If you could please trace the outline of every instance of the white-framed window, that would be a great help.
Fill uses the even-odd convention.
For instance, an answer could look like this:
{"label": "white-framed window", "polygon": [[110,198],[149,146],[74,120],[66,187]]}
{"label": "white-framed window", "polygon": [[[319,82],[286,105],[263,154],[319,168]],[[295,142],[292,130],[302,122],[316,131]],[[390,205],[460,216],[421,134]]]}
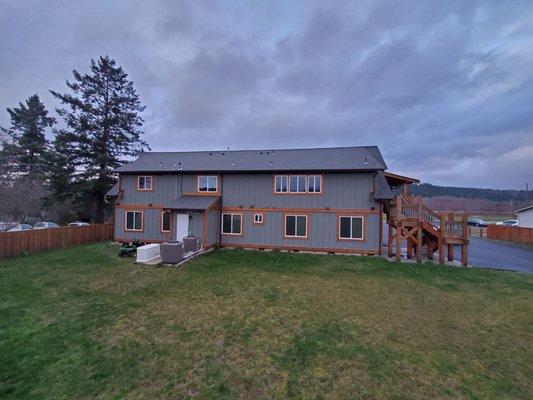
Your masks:
{"label": "white-framed window", "polygon": [[242,214],[232,213],[222,213],[222,234],[233,235],[242,235]]}
{"label": "white-framed window", "polygon": [[153,187],[153,177],[151,176],[138,176],[137,183],[137,189],[140,191],[151,191]]}
{"label": "white-framed window", "polygon": [[339,239],[354,240],[364,240],[364,217],[360,216],[339,216]]}
{"label": "white-framed window", "polygon": [[322,176],[320,175],[309,175],[308,178],[308,192],[311,193],[321,193],[322,191]]}
{"label": "white-framed window", "polygon": [[198,192],[218,192],[218,176],[198,176]]}
{"label": "white-framed window", "polygon": [[171,232],[171,213],[167,211],[162,211],[161,214],[161,232],[165,232],[166,233]]}
{"label": "white-framed window", "polygon": [[307,227],[308,215],[285,215],[285,220],[284,233],[285,237],[303,238],[307,238]]}
{"label": "white-framed window", "polygon": [[264,220],[264,217],[262,213],[255,213],[257,214],[253,214],[253,223],[256,224],[262,224]]}
{"label": "white-framed window", "polygon": [[306,191],[306,175],[292,175],[290,176],[289,177],[289,192],[292,193],[305,193]]}
{"label": "white-framed window", "polygon": [[142,231],[143,229],[143,212],[141,211],[126,211],[125,214],[125,230],[128,231]]}
{"label": "white-framed window", "polygon": [[274,189],[275,193],[287,193],[288,191],[288,176],[284,175],[277,175],[279,176],[275,176],[275,187]]}

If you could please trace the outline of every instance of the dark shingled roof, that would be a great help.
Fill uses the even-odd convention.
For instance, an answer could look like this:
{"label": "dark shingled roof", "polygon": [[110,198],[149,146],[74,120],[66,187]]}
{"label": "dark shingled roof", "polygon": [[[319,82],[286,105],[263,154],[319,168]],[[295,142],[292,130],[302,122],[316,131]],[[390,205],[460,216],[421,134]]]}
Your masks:
{"label": "dark shingled roof", "polygon": [[205,210],[215,203],[219,198],[219,196],[192,195],[191,195],[182,195],[170,202],[167,202],[164,204],[165,208],[180,210]]}
{"label": "dark shingled roof", "polygon": [[107,197],[113,197],[117,196],[119,191],[119,186],[117,182],[106,194]]}
{"label": "dark shingled roof", "polygon": [[393,199],[394,197],[383,171],[378,171],[375,177],[375,189],[374,198],[377,200],[384,200]]}
{"label": "dark shingled roof", "polygon": [[337,170],[346,171],[355,170],[359,171],[378,170],[385,170],[387,167],[377,146],[367,146],[363,147],[346,147],[302,149],[254,150],[179,152],[151,152],[142,154],[138,159],[129,164],[119,167],[116,171],[122,173],[157,172],[195,172],[204,171],[223,172],[256,171],[318,171]]}

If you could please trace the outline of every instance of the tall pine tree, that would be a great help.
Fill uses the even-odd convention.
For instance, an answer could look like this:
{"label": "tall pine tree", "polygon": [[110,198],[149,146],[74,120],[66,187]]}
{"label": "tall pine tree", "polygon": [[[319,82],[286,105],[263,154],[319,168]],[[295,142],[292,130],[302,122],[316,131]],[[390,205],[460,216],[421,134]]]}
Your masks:
{"label": "tall pine tree", "polygon": [[50,91],[66,107],[57,109],[58,114],[64,118],[67,126],[56,149],[58,156],[65,160],[71,159],[76,165],[73,177],[73,186],[78,192],[78,197],[91,199],[95,206],[94,215],[95,222],[104,222],[105,193],[116,182],[112,172],[130,157],[138,156],[148,145],[141,137],[143,120],[140,114],[145,108],[141,103],[132,81],[129,81],[126,73],[111,57],[105,56],[91,62],[89,74],[82,74],[75,70],[73,72],[74,80],[66,82],[69,92],[62,94],[55,91]]}

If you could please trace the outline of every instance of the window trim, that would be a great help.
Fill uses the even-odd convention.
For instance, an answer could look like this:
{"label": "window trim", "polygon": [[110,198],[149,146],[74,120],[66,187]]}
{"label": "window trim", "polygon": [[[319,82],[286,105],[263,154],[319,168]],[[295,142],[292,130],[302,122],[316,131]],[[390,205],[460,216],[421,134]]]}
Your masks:
{"label": "window trim", "polygon": [[[311,175],[307,175],[307,183],[306,187],[308,195],[309,194],[321,194],[323,190],[323,178],[322,174],[309,174]],[[309,185],[310,177],[318,177],[320,182],[320,190],[311,192],[309,190]]]}
{"label": "window trim", "polygon": [[[263,225],[264,223],[264,213],[253,213],[252,223],[256,225]],[[261,216],[261,220],[260,221],[256,221],[256,216]]]}
{"label": "window trim", "polygon": [[[295,213],[285,213],[287,214],[283,214],[283,218],[282,229],[283,238],[288,239],[294,239],[307,240],[309,236],[309,231],[310,227],[309,220],[309,215],[307,214]],[[292,217],[290,216],[297,217],[305,217],[306,225],[306,232],[305,236],[291,235],[287,235],[286,232],[287,217]],[[297,229],[295,229],[295,233],[297,233]],[[297,225],[297,218],[296,220],[296,227]]]}
{"label": "window trim", "polygon": [[[124,215],[124,231],[129,232],[143,232],[144,230],[144,211],[140,210],[125,210]],[[127,226],[127,214],[131,212],[133,213],[140,213],[141,215],[141,229],[128,229]],[[135,226],[135,214],[134,215],[133,226]]]}
{"label": "window trim", "polygon": [[[223,235],[238,236],[242,236],[243,234],[243,213],[231,212],[227,212],[225,213],[221,213],[221,234]],[[224,216],[225,215],[230,215],[232,216],[231,223],[232,232],[233,230],[233,216],[235,215],[239,215],[240,217],[240,233],[228,233],[223,231],[224,227],[224,222],[223,224]]]}
{"label": "window trim", "polygon": [[[219,188],[219,175],[197,175],[197,181],[196,192],[197,194],[208,195],[215,195],[220,193]],[[214,177],[216,182],[215,186],[216,190],[214,191],[210,191],[208,190],[204,191],[200,191],[200,179],[201,177],[205,177],[209,178],[210,177]]]}
{"label": "window trim", "polygon": [[[290,196],[307,195],[324,195],[324,173],[312,173],[310,174],[279,174],[273,175],[272,185],[272,195],[286,195]],[[290,178],[296,176],[305,176],[305,192],[294,192],[290,191]],[[316,192],[309,192],[309,177],[314,177],[316,176],[320,177],[320,191]],[[276,190],[276,177],[286,177],[287,181],[287,191],[285,192]]]}
{"label": "window trim", "polygon": [[[273,193],[277,195],[282,194],[288,194],[289,186],[289,176],[287,175],[283,175],[273,175]],[[283,177],[287,179],[287,187],[286,185],[287,191],[278,191],[276,190],[277,186],[276,182],[278,177]]]}
{"label": "window trim", "polygon": [[[149,191],[153,191],[154,185],[154,179],[153,175],[140,175],[138,176],[137,177],[137,191],[147,192]],[[140,187],[140,180],[141,178],[145,178],[145,186],[146,184],[146,178],[150,178],[151,180],[151,184],[149,189],[143,188]]]}
{"label": "window trim", "polygon": [[[168,210],[161,210],[160,217],[160,232],[163,233],[167,234],[172,232],[172,213],[167,211]],[[165,213],[169,214],[169,230],[164,230],[163,227],[163,216]]]}
{"label": "window trim", "polygon": [[[337,241],[358,241],[363,242],[365,241],[366,219],[363,215],[353,215],[337,214]],[[362,221],[362,236],[353,238],[352,237],[346,238],[348,237],[341,237],[341,218],[350,218],[350,237],[352,234],[352,224],[351,219],[356,218],[360,218]]]}

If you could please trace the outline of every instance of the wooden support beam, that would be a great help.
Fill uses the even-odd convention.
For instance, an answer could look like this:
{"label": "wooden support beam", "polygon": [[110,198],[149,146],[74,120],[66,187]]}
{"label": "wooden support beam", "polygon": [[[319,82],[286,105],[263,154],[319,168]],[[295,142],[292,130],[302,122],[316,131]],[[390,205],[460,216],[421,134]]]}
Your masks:
{"label": "wooden support beam", "polygon": [[412,259],[413,257],[414,244],[411,238],[409,238],[411,237],[407,238],[407,259]]}
{"label": "wooden support beam", "polygon": [[444,255],[445,249],[445,222],[444,215],[440,213],[440,233],[438,241],[439,247],[439,262],[444,265],[445,259],[445,253]]}
{"label": "wooden support beam", "polygon": [[401,229],[402,229],[401,226],[397,226],[396,229],[396,253],[395,258],[396,256],[396,261],[400,261],[401,259],[401,244],[402,240]]}
{"label": "wooden support beam", "polygon": [[468,266],[468,232],[467,227],[468,217],[466,212],[462,216],[462,234],[463,242],[461,246],[461,262],[462,266]]}
{"label": "wooden support beam", "polygon": [[422,243],[422,223],[420,222],[417,230],[417,234],[416,253],[416,261],[419,263],[421,263],[422,259],[421,255]]}
{"label": "wooden support beam", "polygon": [[[453,244],[448,244],[448,248],[447,257],[449,262],[452,262],[454,259],[454,248]],[[455,220],[455,216],[453,212],[450,212],[448,215],[448,221],[453,221]]]}
{"label": "wooden support beam", "polygon": [[389,216],[388,223],[388,241],[387,256],[390,258],[392,258],[393,254],[393,230],[391,218]]}

